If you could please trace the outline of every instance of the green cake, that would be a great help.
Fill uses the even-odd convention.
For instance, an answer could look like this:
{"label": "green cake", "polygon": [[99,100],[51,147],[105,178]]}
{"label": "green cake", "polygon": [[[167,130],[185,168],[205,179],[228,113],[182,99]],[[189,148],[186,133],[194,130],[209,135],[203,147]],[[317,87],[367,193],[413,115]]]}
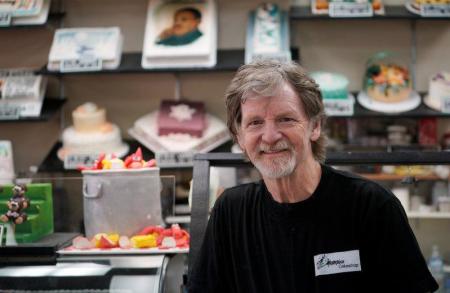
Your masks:
{"label": "green cake", "polygon": [[348,79],[344,76],[340,74],[324,72],[315,72],[310,75],[316,82],[319,86],[322,94],[323,99],[348,99],[348,92],[347,88],[349,83]]}

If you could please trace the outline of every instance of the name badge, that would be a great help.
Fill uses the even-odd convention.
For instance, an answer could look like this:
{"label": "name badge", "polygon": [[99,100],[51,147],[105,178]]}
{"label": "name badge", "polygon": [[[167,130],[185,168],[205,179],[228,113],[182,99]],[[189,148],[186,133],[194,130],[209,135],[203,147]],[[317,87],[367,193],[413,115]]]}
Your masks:
{"label": "name badge", "polygon": [[361,267],[360,260],[359,250],[353,250],[349,251],[331,253],[315,255],[314,257],[315,271],[315,276],[335,274],[341,273],[361,271]]}

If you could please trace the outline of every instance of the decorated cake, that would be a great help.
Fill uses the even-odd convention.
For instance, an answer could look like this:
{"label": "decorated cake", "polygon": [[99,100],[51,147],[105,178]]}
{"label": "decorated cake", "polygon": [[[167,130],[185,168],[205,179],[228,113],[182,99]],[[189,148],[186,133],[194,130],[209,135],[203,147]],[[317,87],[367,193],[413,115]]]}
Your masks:
{"label": "decorated cake", "polygon": [[229,135],[225,123],[212,115],[206,113],[204,104],[200,102],[182,101],[162,101],[159,110],[150,113],[138,119],[129,131],[130,135],[155,153],[174,152],[182,153],[189,152],[207,152],[215,148],[229,140]]}
{"label": "decorated cake", "polygon": [[85,103],[74,110],[72,114],[73,125],[63,131],[62,139],[63,147],[59,150],[58,155],[63,161],[67,155],[74,154],[89,154],[110,153],[120,157],[125,155],[128,151],[128,146],[122,142],[120,130],[117,126],[111,123],[107,122],[105,109],[97,107],[94,103]]}
{"label": "decorated cake", "polygon": [[444,111],[443,104],[444,100],[450,100],[450,72],[441,72],[436,74],[430,79],[428,96],[423,101],[430,107],[436,110],[440,111]]}
{"label": "decorated cake", "polygon": [[157,118],[158,126],[158,135],[183,134],[188,134],[194,137],[202,137],[203,133],[206,128],[205,108],[203,103],[199,102],[181,101],[170,101],[166,100],[161,103]]}
{"label": "decorated cake", "polygon": [[348,79],[344,76],[340,74],[324,72],[315,72],[310,75],[316,82],[319,86],[322,94],[322,99],[347,99],[349,94],[347,88],[349,83]]}
{"label": "decorated cake", "polygon": [[367,94],[371,99],[386,103],[397,103],[408,99],[412,90],[411,87],[411,82],[408,70],[402,66],[392,63],[386,63],[380,62],[370,63],[369,61],[364,80],[364,87]]}

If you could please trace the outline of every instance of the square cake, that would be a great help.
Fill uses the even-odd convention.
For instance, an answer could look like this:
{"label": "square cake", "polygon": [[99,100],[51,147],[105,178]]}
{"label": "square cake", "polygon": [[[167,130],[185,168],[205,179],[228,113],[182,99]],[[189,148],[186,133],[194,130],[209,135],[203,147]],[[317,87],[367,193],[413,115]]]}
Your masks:
{"label": "square cake", "polygon": [[202,137],[205,129],[206,129],[205,108],[203,102],[173,101],[166,100],[161,103],[157,119],[158,131],[158,135],[181,134],[188,134],[195,137]]}

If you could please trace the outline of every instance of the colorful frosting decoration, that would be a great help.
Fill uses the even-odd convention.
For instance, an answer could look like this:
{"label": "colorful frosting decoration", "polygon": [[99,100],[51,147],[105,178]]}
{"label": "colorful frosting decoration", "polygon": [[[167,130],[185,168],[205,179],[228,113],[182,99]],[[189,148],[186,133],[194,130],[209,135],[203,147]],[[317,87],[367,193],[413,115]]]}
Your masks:
{"label": "colorful frosting decoration", "polygon": [[368,61],[364,81],[364,87],[367,94],[371,99],[386,103],[397,103],[408,99],[412,90],[411,87],[411,82],[408,70],[405,68],[392,62],[385,60],[391,55],[388,53],[382,52],[377,54]]}

